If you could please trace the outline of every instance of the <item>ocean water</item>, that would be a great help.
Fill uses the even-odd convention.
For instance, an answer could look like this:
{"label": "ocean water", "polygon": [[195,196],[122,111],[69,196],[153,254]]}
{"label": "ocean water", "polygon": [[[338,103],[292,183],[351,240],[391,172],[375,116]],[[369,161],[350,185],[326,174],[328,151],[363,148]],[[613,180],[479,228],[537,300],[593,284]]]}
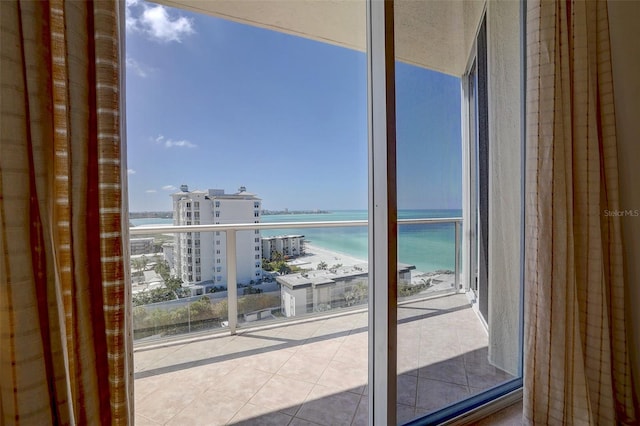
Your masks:
{"label": "ocean water", "polygon": [[[262,230],[262,236],[271,236],[287,234],[301,234],[312,244],[323,248],[366,260],[368,256],[368,234],[367,227],[306,229],[295,228],[295,222],[367,220],[367,210],[343,210],[322,214],[303,214],[269,215],[262,216],[261,221],[265,223],[284,222],[292,222],[291,228],[279,230]],[[427,272],[442,269],[454,270],[455,261],[455,230],[453,222],[448,224],[400,225],[398,235],[398,257],[400,262],[415,265],[418,271]],[[398,215],[399,219],[461,217],[461,210],[399,210]],[[171,224],[173,219],[145,218],[143,219],[131,219],[131,223],[136,226],[164,225]]]}

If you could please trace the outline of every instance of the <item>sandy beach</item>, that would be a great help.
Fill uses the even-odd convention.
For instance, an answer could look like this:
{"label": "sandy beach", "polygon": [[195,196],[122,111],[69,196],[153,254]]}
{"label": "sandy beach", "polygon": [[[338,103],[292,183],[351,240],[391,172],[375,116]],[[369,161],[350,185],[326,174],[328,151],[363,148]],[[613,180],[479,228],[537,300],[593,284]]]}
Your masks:
{"label": "sandy beach", "polygon": [[326,263],[328,267],[338,264],[342,264],[342,266],[351,266],[364,263],[368,263],[366,259],[359,259],[345,254],[324,249],[311,244],[305,243],[305,250],[306,254],[298,257],[289,262],[291,265],[295,265],[307,269],[318,269],[317,265],[322,262]]}
{"label": "sandy beach", "polygon": [[[340,264],[344,267],[367,263],[367,259],[361,259],[341,253],[329,250],[308,243],[304,245],[306,254],[290,261],[290,265],[295,265],[305,269],[317,269],[318,263],[325,262],[329,268],[336,264]],[[420,284],[426,281],[431,283],[429,291],[449,290],[453,287],[454,281],[454,273],[441,273],[441,271],[430,271],[428,272],[413,270],[411,281],[414,284]]]}

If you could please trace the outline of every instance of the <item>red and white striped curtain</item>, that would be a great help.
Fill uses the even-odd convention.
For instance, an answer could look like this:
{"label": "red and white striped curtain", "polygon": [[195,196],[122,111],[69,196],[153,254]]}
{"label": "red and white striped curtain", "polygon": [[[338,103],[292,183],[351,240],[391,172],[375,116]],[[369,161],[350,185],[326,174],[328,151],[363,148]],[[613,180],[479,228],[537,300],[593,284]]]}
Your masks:
{"label": "red and white striped curtain", "polygon": [[132,344],[125,270],[127,250],[123,193],[125,180],[120,105],[120,4],[115,1],[27,1],[0,0],[1,41],[0,166],[0,424],[132,424]]}
{"label": "red and white striped curtain", "polygon": [[591,425],[639,424],[634,406],[628,343],[625,324],[625,299],[620,219],[606,212],[619,210],[615,116],[606,0],[547,1],[529,0],[527,4],[527,149],[525,325],[524,414],[526,424]]}

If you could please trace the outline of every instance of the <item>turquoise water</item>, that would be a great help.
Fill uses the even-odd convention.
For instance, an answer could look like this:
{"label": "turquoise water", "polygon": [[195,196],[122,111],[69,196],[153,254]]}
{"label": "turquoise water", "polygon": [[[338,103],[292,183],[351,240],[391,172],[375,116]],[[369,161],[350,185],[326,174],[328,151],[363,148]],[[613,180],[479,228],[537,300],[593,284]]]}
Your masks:
{"label": "turquoise water", "polygon": [[[453,270],[455,261],[454,244],[455,229],[454,223],[448,224],[410,225],[403,225],[399,227],[398,241],[398,257],[400,262],[415,265],[417,270],[425,272],[441,269]],[[368,256],[368,234],[367,227],[306,229],[296,228],[294,224],[291,228],[280,230],[262,230],[262,236],[270,236],[288,234],[302,234],[310,243],[323,248],[366,260]],[[261,218],[262,223],[285,222],[293,222],[367,220],[367,211],[359,210],[348,210],[346,211],[334,211],[326,214],[274,215],[266,215]],[[400,210],[398,214],[399,219],[424,218],[461,217],[461,210]],[[131,223],[137,226],[165,224],[172,224],[172,219],[146,218],[148,219],[131,219]]]}

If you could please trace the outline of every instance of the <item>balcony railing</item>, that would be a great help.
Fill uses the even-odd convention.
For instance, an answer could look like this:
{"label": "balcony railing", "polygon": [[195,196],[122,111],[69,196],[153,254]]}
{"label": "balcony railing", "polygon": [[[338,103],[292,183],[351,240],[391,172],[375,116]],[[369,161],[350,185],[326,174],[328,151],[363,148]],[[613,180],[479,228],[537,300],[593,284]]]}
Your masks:
{"label": "balcony railing", "polygon": [[[238,327],[238,295],[236,247],[237,243],[237,232],[242,231],[258,230],[320,228],[359,227],[364,227],[368,225],[368,220],[356,220],[354,221],[291,222],[263,223],[225,224],[193,225],[184,225],[176,226],[170,225],[135,227],[129,229],[131,236],[137,236],[174,233],[205,232],[218,232],[222,231],[226,233],[227,290],[228,316],[228,329],[231,334],[235,334]],[[421,219],[398,219],[398,226],[411,225],[454,224],[455,230],[454,243],[454,288],[457,292],[460,288],[461,258],[460,241],[462,222],[462,218],[425,218]],[[189,321],[188,330],[191,331],[191,321]]]}

